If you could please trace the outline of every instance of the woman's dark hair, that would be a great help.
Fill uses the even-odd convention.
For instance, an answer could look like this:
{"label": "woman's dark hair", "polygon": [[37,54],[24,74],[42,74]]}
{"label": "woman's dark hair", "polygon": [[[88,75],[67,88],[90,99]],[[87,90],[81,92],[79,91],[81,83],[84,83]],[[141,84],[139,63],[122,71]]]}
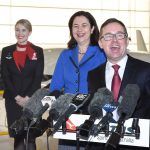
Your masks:
{"label": "woman's dark hair", "polygon": [[111,23],[117,23],[121,25],[123,27],[124,31],[127,35],[128,38],[127,28],[126,30],[126,28],[124,24],[124,23],[119,20],[118,20],[115,18],[109,18],[111,19],[107,19],[101,26],[100,31],[100,35],[101,37],[103,33],[102,32],[104,31],[102,31],[104,27]]}
{"label": "woman's dark hair", "polygon": [[75,17],[79,16],[83,16],[87,18],[89,20],[91,27],[91,29],[94,25],[94,30],[92,34],[91,33],[90,41],[91,43],[89,44],[94,45],[98,45],[99,34],[99,30],[95,19],[89,12],[83,11],[79,11],[77,12],[71,16],[71,17],[68,24],[70,32],[71,39],[69,40],[68,44],[68,48],[73,49],[77,44],[77,43],[73,36],[72,31],[73,22],[75,18]]}

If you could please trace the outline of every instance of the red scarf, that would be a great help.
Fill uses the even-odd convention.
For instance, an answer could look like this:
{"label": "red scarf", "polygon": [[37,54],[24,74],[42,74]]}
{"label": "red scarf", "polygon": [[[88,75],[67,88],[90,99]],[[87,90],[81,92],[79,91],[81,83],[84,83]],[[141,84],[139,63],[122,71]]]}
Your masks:
{"label": "red scarf", "polygon": [[17,43],[17,46],[20,48],[26,48],[26,50],[24,51],[19,51],[15,50],[13,53],[13,56],[17,67],[20,72],[21,72],[21,68],[20,67],[24,68],[25,63],[26,59],[27,56],[30,60],[32,60],[34,56],[35,59],[36,55],[34,54],[36,54],[34,50],[32,49],[30,41],[29,43],[28,41],[26,45],[21,45]]}

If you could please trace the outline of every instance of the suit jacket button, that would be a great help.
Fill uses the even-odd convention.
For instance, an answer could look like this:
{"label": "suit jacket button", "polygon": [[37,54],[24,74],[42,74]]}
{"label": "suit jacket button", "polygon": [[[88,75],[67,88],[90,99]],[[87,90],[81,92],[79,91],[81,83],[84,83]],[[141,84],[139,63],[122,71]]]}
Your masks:
{"label": "suit jacket button", "polygon": [[78,83],[78,80],[74,81],[77,83]]}
{"label": "suit jacket button", "polygon": [[76,71],[77,75],[79,72],[77,69]]}

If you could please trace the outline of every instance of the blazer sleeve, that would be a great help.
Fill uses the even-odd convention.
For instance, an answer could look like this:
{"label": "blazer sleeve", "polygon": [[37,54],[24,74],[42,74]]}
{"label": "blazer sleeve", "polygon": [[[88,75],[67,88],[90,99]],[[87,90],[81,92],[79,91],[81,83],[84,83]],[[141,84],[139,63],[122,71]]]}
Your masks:
{"label": "blazer sleeve", "polygon": [[63,63],[65,58],[64,55],[64,53],[62,52],[59,57],[57,61],[56,65],[52,78],[52,80],[50,84],[50,92],[55,91],[53,90],[57,90],[62,91],[62,90],[64,87],[64,68],[63,70],[64,66]]}
{"label": "blazer sleeve", "polygon": [[27,94],[30,98],[34,92],[39,88],[41,87],[41,83],[43,75],[44,69],[44,58],[43,49],[39,47],[36,47],[35,49],[37,53],[37,63],[35,67],[34,77],[33,79],[31,88],[28,90]]}
{"label": "blazer sleeve", "polygon": [[2,77],[4,84],[4,90],[6,90],[6,89],[10,91],[13,97],[17,96],[18,95],[17,90],[16,90],[14,85],[13,85],[11,80],[11,76],[8,69],[7,61],[6,57],[7,59],[7,55],[11,53],[9,49],[5,48],[2,49],[1,58],[1,71]]}

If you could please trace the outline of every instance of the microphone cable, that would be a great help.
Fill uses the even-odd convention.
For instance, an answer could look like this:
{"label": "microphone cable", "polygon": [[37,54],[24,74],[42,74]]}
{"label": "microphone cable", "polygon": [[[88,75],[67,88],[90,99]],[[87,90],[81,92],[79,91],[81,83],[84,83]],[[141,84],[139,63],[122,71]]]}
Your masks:
{"label": "microphone cable", "polygon": [[49,144],[50,146],[48,138],[50,137],[46,134],[46,138],[47,142],[46,141],[47,145],[47,150],[50,150]]}
{"label": "microphone cable", "polygon": [[[31,132],[29,132],[31,127],[38,121],[39,121],[39,120],[42,116],[44,112],[48,109],[49,105],[47,102],[41,109],[35,118],[32,119],[27,129],[26,140],[26,150],[28,150],[29,134]],[[34,126],[33,129],[34,131]],[[36,127],[35,126],[35,128],[36,128]]]}
{"label": "microphone cable", "polygon": [[30,125],[27,129],[26,140],[25,142],[26,150],[28,150],[28,145],[29,139],[29,135]]}

